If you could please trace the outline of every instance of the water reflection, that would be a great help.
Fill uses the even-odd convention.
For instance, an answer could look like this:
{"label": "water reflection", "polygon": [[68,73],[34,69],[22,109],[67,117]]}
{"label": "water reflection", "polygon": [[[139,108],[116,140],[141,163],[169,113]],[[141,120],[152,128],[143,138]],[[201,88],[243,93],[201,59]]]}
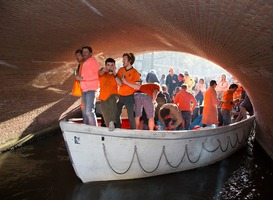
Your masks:
{"label": "water reflection", "polygon": [[[73,192],[71,200],[100,199],[98,200],[118,199],[158,199],[156,200],[165,199],[230,199],[235,199],[230,196],[224,196],[222,191],[223,185],[227,184],[227,189],[229,186],[229,181],[234,181],[229,178],[233,172],[232,171],[234,167],[237,163],[227,159],[217,164],[211,165],[211,166],[188,171],[180,173],[173,174],[143,179],[139,179],[132,181],[118,181],[94,183],[82,184],[78,185]],[[232,196],[236,199],[239,196]]]}
{"label": "water reflection", "polygon": [[126,199],[130,199],[134,200],[141,199],[201,199],[208,199],[209,197],[203,194],[206,194],[205,187],[202,186],[202,184],[192,187],[192,183],[200,182],[204,179],[208,180],[207,176],[200,177],[200,174],[193,177],[190,172],[184,176],[178,175],[180,174],[175,174],[157,177],[152,178],[140,179],[132,181],[122,181],[106,182],[96,183],[82,184],[76,187],[72,195],[72,200],[84,200],[95,199],[104,200],[115,199],[119,200]]}
{"label": "water reflection", "polygon": [[16,150],[12,152],[7,152],[0,155],[0,199],[42,199],[53,200],[58,199],[87,200],[94,199],[98,200],[147,199],[154,199],[158,200],[163,199],[181,199],[185,200],[192,199],[266,199],[273,194],[271,187],[273,180],[273,166],[271,161],[256,146],[253,151],[246,148],[245,148],[228,158],[222,161],[209,166],[188,171],[155,177],[133,180],[102,182],[84,184],[77,178],[69,160],[63,139],[59,133],[35,143]]}

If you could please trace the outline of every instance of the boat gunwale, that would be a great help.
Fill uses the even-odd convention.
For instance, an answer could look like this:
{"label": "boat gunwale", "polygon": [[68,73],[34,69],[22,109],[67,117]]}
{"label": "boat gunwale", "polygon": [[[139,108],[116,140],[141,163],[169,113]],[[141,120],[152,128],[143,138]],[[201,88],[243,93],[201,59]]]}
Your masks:
{"label": "boat gunwale", "polygon": [[[102,137],[113,137],[124,138],[152,140],[174,140],[194,139],[198,138],[209,137],[223,134],[229,132],[231,132],[244,126],[252,121],[254,122],[255,116],[248,117],[250,118],[234,123],[228,126],[224,126],[216,128],[209,128],[198,130],[192,130],[170,131],[153,131],[145,130],[119,129],[117,128],[113,131],[108,131],[108,127],[98,127],[81,124],[69,121],[65,121],[63,120],[59,122],[63,132],[70,133],[85,134],[90,135],[94,135]],[[73,130],[72,131],[67,129],[66,125],[69,125],[69,127],[80,127]],[[103,128],[103,133],[102,131]]]}

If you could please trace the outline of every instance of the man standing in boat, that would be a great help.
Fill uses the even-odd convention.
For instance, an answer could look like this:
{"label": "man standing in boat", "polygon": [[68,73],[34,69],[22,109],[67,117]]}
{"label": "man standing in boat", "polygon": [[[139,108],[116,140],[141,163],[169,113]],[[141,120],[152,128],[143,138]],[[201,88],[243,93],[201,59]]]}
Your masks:
{"label": "man standing in boat", "polygon": [[212,124],[215,124],[217,127],[218,125],[218,116],[217,107],[220,103],[219,99],[218,101],[217,94],[215,89],[217,85],[217,84],[215,80],[211,80],[210,82],[210,86],[205,93],[204,98],[204,105],[202,117],[202,123],[204,126]]}
{"label": "man standing in boat", "polygon": [[159,116],[159,121],[163,126],[162,128],[165,130],[179,130],[183,127],[181,126],[182,120],[182,116],[180,111],[177,105],[172,103],[168,103],[166,104],[165,104],[160,108],[158,118]]}
{"label": "man standing in boat", "polygon": [[174,69],[172,68],[170,68],[169,73],[166,78],[166,84],[168,89],[168,93],[169,93],[171,100],[173,96],[173,92],[177,85],[179,81],[178,82],[178,78],[177,74],[174,73]]}
{"label": "man standing in boat", "polygon": [[120,114],[121,116],[123,106],[125,105],[127,110],[128,117],[130,124],[130,128],[132,129],[136,129],[136,126],[134,114],[134,96],[135,90],[139,89],[140,81],[140,73],[132,66],[135,60],[135,57],[133,53],[124,53],[123,56],[123,67],[120,68],[117,73],[118,78],[122,81],[122,83],[119,88],[118,92],[119,96],[119,100],[117,106],[117,112],[116,127],[121,128],[121,123]]}
{"label": "man standing in boat", "polygon": [[191,116],[196,106],[197,102],[195,98],[191,93],[187,91],[187,84],[182,84],[181,89],[181,91],[175,96],[174,103],[177,104],[181,112],[183,120],[183,122],[185,130],[189,130],[189,128],[191,121]]}
{"label": "man standing in boat", "polygon": [[122,84],[121,80],[117,77],[116,71],[115,60],[112,58],[107,58],[105,62],[105,66],[99,70],[100,92],[98,99],[101,100],[101,109],[103,117],[105,121],[106,126],[108,127],[110,131],[113,131],[115,127],[116,119],[117,108],[118,92],[118,87]]}
{"label": "man standing in boat", "polygon": [[230,85],[228,90],[224,92],[223,91],[222,97],[222,101],[223,103],[221,108],[221,112],[223,119],[223,125],[225,126],[231,124],[231,114],[234,104],[239,102],[239,100],[237,99],[233,100],[233,96],[234,92],[238,89],[238,85],[234,83]]}
{"label": "man standing in boat", "polygon": [[98,91],[99,83],[98,71],[100,68],[99,64],[97,61],[92,55],[92,48],[89,46],[84,46],[82,49],[83,57],[85,61],[82,66],[81,76],[76,76],[76,79],[80,81],[80,85],[82,90],[82,99],[84,106],[83,110],[82,111],[84,124],[88,124],[93,126],[97,126],[97,121],[95,113],[95,100],[96,100],[95,96],[97,89]]}

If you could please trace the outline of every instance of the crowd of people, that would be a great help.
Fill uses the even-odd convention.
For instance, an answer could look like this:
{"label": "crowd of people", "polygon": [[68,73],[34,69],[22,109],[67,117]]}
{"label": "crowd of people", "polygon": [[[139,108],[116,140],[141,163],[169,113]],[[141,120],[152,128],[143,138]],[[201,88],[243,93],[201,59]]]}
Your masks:
{"label": "crowd of people", "polygon": [[117,69],[115,60],[112,58],[107,58],[102,68],[93,55],[91,46],[85,46],[80,49],[76,50],[75,55],[79,64],[74,74],[76,80],[80,82],[80,87],[82,91],[82,114],[84,124],[98,126],[95,109],[97,99],[96,94],[99,89],[98,101],[100,99],[101,112],[106,126],[112,131],[116,128],[121,128],[122,122],[121,117],[122,111],[125,105],[131,129],[164,130],[189,130],[193,122],[192,117],[194,110],[202,107],[202,115],[199,128],[211,125],[221,126],[225,126],[232,123],[232,116],[235,110],[238,116],[235,121],[239,121],[247,117],[247,112],[253,116],[253,108],[249,98],[242,86],[238,83],[229,83],[225,74],[222,74],[219,81],[211,80],[207,84],[205,79],[196,77],[193,79],[186,70],[182,73],[175,74],[174,68],[169,68],[169,75],[163,74],[159,80],[155,70],[151,70],[143,81],[141,75],[137,69],[133,67],[135,57],[133,53],[123,53],[122,58],[123,66]]}

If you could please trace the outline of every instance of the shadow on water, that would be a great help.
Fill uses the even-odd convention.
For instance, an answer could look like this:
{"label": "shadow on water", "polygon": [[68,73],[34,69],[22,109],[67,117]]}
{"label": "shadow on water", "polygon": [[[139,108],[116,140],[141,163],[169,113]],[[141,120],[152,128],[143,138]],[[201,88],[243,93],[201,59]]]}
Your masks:
{"label": "shadow on water", "polygon": [[[185,200],[198,199],[208,200],[221,199],[266,199],[273,194],[271,187],[273,180],[273,166],[272,162],[264,153],[255,142],[254,148],[250,145],[224,160],[209,166],[183,172],[160,176],[142,179],[118,181],[99,182],[83,184],[76,176],[68,156],[62,136],[58,133],[50,136],[32,144],[10,152],[0,155],[0,200],[9,199],[9,200],[18,199],[42,199],[53,200],[57,199],[78,200],[115,200],[130,199],[134,200],[143,199],[154,199],[158,200],[163,199],[181,199]],[[1,162],[4,158],[5,162]]]}
{"label": "shadow on water", "polygon": [[181,199],[185,200],[196,199],[266,199],[273,194],[269,186],[273,180],[272,171],[272,162],[259,148],[255,154],[256,155],[250,154],[252,150],[248,145],[248,149],[245,148],[234,155],[218,163],[205,167],[193,170],[178,173],[155,177],[130,181],[119,181],[81,184],[76,186],[70,199],[74,200],[101,199],[99,200],[118,199]]}

